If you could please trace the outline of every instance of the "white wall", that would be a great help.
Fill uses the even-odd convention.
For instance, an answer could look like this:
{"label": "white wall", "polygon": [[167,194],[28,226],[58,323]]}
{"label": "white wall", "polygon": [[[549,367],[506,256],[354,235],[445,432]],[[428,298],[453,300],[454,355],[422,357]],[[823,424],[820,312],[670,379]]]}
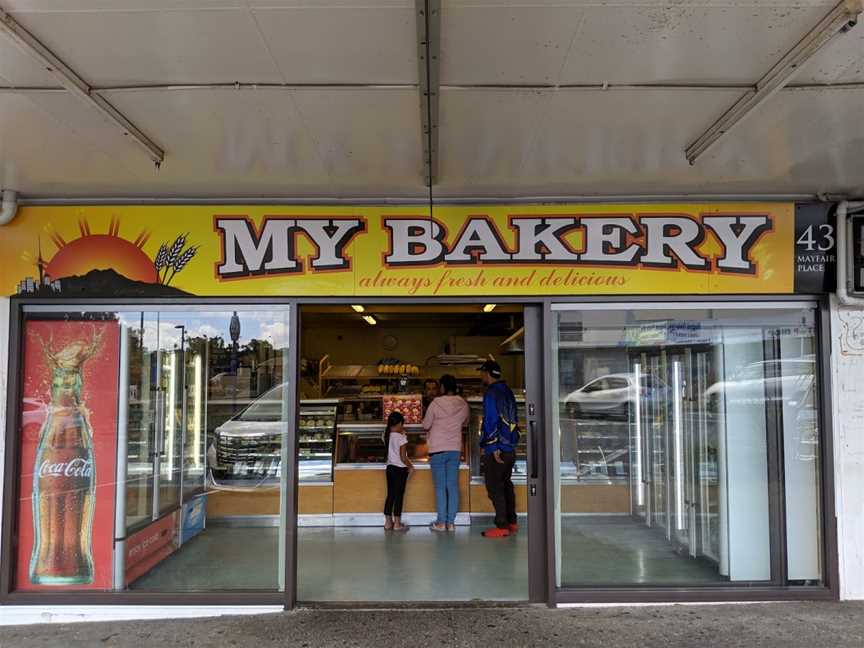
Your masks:
{"label": "white wall", "polygon": [[832,348],[834,447],[840,577],[841,599],[864,599],[864,309],[838,308],[836,301],[832,301]]}

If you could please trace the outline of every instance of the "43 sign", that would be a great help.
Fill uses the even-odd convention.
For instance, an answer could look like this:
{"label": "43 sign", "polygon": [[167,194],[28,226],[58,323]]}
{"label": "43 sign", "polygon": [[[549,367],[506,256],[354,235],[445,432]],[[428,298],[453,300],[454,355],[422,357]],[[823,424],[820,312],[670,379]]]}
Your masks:
{"label": "43 sign", "polygon": [[796,205],[795,250],[795,292],[804,293],[820,293],[833,291],[836,286],[836,230],[833,205],[821,203],[806,203]]}

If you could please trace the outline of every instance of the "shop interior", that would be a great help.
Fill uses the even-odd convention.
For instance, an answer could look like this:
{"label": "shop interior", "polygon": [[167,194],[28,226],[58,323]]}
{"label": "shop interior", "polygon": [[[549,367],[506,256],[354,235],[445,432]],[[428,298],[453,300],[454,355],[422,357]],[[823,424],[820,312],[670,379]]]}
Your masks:
{"label": "shop interior", "polygon": [[[306,307],[301,310],[299,463],[300,467],[299,505],[298,596],[303,600],[409,600],[527,599],[527,534],[496,547],[506,568],[493,576],[482,559],[485,549],[480,532],[491,524],[491,508],[480,470],[478,438],[482,415],[483,388],[477,368],[489,356],[497,360],[519,403],[524,428],[524,365],[522,308],[502,305],[404,306],[359,305]],[[438,379],[445,374],[453,375],[470,407],[470,418],[464,431],[459,476],[460,503],[455,533],[437,534],[427,528],[436,517],[435,497],[422,414]],[[406,489],[403,520],[413,527],[407,534],[381,534],[385,494],[383,426],[388,405],[406,413],[408,453],[416,467]],[[335,414],[335,428],[326,432],[335,442],[335,450],[327,446],[318,462],[315,455],[321,448],[316,431],[322,407]],[[519,511],[526,514],[524,438],[514,470]]]}

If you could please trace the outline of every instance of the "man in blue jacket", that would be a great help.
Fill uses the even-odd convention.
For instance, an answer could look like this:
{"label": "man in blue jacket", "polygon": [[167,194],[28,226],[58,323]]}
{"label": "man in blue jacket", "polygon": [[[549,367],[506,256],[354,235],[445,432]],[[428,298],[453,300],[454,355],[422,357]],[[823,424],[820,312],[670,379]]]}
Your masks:
{"label": "man in blue jacket", "polygon": [[482,452],[481,461],[484,471],[486,490],[495,510],[495,528],[482,532],[486,538],[506,537],[518,531],[518,524],[515,506],[515,495],[512,480],[512,473],[515,461],[515,452],[519,439],[517,408],[514,394],[503,379],[500,365],[496,361],[488,360],[479,369],[482,374],[483,383],[487,388],[483,402],[483,418],[480,445]]}

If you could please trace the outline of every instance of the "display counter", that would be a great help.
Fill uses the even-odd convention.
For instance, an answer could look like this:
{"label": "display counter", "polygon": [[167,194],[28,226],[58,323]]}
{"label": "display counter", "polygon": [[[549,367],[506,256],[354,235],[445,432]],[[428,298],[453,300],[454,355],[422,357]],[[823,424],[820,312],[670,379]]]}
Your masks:
{"label": "display counter", "polygon": [[[353,465],[385,464],[387,449],[384,442],[385,426],[379,423],[341,423],[337,424],[337,468]],[[419,424],[404,425],[404,432],[408,440],[406,453],[414,464],[426,464],[429,460],[428,452],[427,433]],[[468,452],[467,430],[463,435],[461,459],[464,463]]]}
{"label": "display counter", "polygon": [[[298,504],[301,524],[378,524],[386,493],[383,396],[362,395],[335,399],[301,401],[298,422]],[[218,439],[221,459],[232,459],[232,469],[222,471],[208,502],[209,517],[279,516],[281,465],[268,463],[281,454],[273,427],[282,423],[271,421],[224,426]],[[609,424],[562,421],[562,444],[574,450],[559,464],[560,502],[562,514],[630,513],[629,466],[625,465],[627,441],[626,430],[614,430],[621,439],[610,453],[602,451],[600,441],[611,435]],[[482,398],[470,397],[470,418],[463,436],[460,471],[460,514],[456,522],[466,524],[471,514],[487,514],[493,511],[486,492],[481,466],[479,440],[482,421]],[[427,434],[418,423],[405,425],[409,456],[417,468],[408,483],[404,509],[405,513],[435,515],[434,485],[429,465]],[[518,512],[527,513],[527,430],[524,398],[517,396],[521,435],[513,476]],[[257,417],[253,402],[245,419]],[[608,438],[603,445],[611,448]]]}

